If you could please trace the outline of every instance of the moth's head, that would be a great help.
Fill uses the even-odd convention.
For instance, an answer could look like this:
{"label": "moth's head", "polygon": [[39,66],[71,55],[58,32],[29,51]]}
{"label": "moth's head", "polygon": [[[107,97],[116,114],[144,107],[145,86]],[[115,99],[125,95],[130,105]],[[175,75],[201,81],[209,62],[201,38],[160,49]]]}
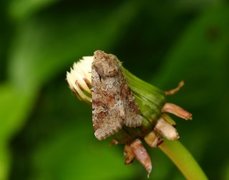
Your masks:
{"label": "moth's head", "polygon": [[92,64],[92,68],[94,68],[101,77],[111,77],[117,75],[119,71],[120,64],[116,56],[115,56],[111,54],[106,54],[105,52],[98,50],[94,52],[94,59]]}

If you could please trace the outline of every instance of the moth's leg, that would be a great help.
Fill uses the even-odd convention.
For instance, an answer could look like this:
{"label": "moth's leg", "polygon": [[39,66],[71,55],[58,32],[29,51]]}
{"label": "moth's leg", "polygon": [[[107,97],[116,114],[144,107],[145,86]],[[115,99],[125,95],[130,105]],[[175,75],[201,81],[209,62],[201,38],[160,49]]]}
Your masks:
{"label": "moth's leg", "polygon": [[124,124],[128,127],[137,127],[141,126],[143,118],[140,114],[140,111],[137,104],[136,104],[134,96],[130,89],[125,81],[124,82],[121,87],[121,98],[123,102],[125,111],[125,115]]}

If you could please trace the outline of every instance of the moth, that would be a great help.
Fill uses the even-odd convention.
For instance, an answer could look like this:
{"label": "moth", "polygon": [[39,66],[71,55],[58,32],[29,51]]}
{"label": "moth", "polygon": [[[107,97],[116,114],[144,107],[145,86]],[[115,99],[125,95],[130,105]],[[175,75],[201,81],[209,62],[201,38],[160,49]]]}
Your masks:
{"label": "moth", "polygon": [[94,58],[92,64],[92,69],[91,73],[92,77],[92,90],[91,88],[92,96],[92,119],[95,137],[99,140],[103,140],[119,131],[123,126],[132,127],[137,127],[141,126],[142,122],[142,117],[139,109],[135,101],[134,95],[130,89],[124,76],[121,69],[121,63],[116,56],[111,54],[107,54],[99,50],[94,52]]}

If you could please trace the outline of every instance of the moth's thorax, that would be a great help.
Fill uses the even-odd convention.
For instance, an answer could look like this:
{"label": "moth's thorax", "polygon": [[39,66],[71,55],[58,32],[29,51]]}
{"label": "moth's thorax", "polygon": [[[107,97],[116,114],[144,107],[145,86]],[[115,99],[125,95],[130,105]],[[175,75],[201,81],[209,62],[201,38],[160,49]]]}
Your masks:
{"label": "moth's thorax", "polygon": [[92,68],[95,68],[98,74],[102,77],[111,77],[117,75],[117,74],[119,71],[120,65],[118,60],[117,57],[111,54],[107,54],[102,51],[95,51],[94,56],[94,60],[92,64]]}

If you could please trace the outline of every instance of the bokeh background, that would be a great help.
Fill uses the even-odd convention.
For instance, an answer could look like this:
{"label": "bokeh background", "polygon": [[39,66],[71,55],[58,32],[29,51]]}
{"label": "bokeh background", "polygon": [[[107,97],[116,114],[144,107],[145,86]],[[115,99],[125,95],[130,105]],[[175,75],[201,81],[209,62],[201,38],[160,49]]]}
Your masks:
{"label": "bokeh background", "polygon": [[[90,106],[76,99],[69,89],[65,80],[66,72],[74,62],[86,55],[92,55],[95,50],[100,49],[118,56],[126,68],[141,78],[165,90],[175,87],[180,80],[185,80],[186,84],[183,89],[168,100],[184,107],[193,113],[193,121],[186,122],[174,117],[181,137],[181,141],[190,151],[202,167],[210,179],[229,180],[229,143],[228,138],[229,124],[229,4],[223,0],[189,0],[161,1],[157,0],[149,1],[111,1],[99,0],[93,1],[85,0],[80,2],[65,0],[9,0],[0,2],[0,180],[110,180],[133,180],[146,179],[146,171],[136,162],[126,167],[123,162],[122,146],[112,146],[107,142],[98,142],[93,135]],[[159,180],[168,179],[180,180],[184,178],[171,161],[158,149],[149,149],[154,167],[150,178]]]}

